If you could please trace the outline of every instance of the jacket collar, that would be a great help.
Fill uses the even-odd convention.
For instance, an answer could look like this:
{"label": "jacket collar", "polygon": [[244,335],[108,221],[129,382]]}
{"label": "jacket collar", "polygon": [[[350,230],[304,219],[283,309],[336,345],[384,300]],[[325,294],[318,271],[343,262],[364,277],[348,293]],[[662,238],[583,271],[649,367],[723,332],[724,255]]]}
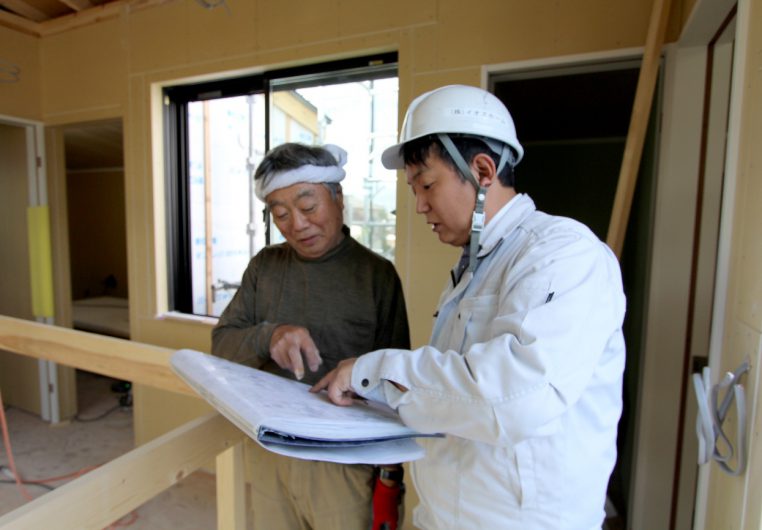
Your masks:
{"label": "jacket collar", "polygon": [[[489,220],[481,235],[479,250],[477,257],[481,259],[488,255],[498,247],[509,234],[537,209],[533,201],[527,194],[517,194],[497,212],[495,216]],[[473,276],[472,272],[466,270],[467,256],[465,251],[460,261],[451,271],[451,279],[454,290],[449,297],[455,296],[466,288]],[[468,250],[468,244],[464,249]]]}
{"label": "jacket collar", "polygon": [[533,200],[526,194],[520,193],[515,196],[498,211],[493,218],[488,221],[481,235],[480,246],[478,257],[482,257],[488,254],[506,237],[530,215],[536,210]]}

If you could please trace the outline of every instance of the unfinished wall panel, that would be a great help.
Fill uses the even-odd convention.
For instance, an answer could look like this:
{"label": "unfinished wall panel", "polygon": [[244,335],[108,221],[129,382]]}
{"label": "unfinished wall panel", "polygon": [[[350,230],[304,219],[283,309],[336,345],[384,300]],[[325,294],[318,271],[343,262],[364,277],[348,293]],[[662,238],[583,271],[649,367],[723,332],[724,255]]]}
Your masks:
{"label": "unfinished wall panel", "polygon": [[[165,68],[171,65],[179,67],[188,63],[193,58],[189,55],[188,42],[192,37],[188,33],[187,10],[194,5],[202,8],[193,2],[171,2],[149,9],[141,10],[131,14],[126,24],[127,38],[129,54],[126,58],[128,69],[131,74]],[[242,40],[247,37],[238,35]]]}
{"label": "unfinished wall panel", "polygon": [[42,67],[45,73],[42,93],[43,111],[47,123],[66,123],[120,116],[125,103],[128,51],[119,19],[110,19],[98,24],[90,25],[47,37],[41,44]]}
{"label": "unfinished wall panel", "polygon": [[210,9],[203,8],[200,2],[187,2],[183,4],[186,8],[186,20],[177,20],[181,24],[185,24],[187,34],[194,37],[188,41],[188,57],[196,61],[200,61],[228,56],[235,56],[255,51],[258,46],[257,42],[260,33],[257,29],[256,8],[260,0],[255,1],[247,0],[236,0],[222,3]]}
{"label": "unfinished wall panel", "polygon": [[41,115],[40,102],[41,87],[40,66],[40,43],[38,38],[0,26],[0,115],[5,115],[32,120],[39,120]]}

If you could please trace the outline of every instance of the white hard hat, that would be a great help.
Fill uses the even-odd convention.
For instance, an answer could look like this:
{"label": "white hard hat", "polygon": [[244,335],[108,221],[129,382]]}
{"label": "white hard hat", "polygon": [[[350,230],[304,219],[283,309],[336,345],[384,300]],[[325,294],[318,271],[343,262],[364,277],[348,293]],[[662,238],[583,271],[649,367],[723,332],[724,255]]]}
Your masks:
{"label": "white hard hat", "polygon": [[404,169],[404,162],[399,149],[407,142],[435,133],[465,134],[497,140],[506,144],[514,150],[517,164],[521,159],[524,151],[518,140],[513,119],[504,104],[494,95],[480,88],[462,85],[448,85],[420,95],[409,105],[399,136],[398,143],[384,150],[381,163],[388,169]]}

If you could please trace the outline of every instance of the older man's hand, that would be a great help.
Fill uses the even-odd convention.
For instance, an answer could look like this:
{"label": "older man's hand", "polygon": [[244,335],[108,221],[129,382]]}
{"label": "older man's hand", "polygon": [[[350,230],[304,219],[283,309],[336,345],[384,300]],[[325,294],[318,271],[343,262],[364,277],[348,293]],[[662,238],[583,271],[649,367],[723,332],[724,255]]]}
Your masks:
{"label": "older man's hand", "polygon": [[304,375],[304,369],[305,361],[311,372],[317,371],[322,361],[318,350],[307,329],[299,326],[287,325],[279,325],[273,332],[270,343],[270,357],[282,368],[292,371],[300,381]]}
{"label": "older man's hand", "polygon": [[351,386],[352,369],[357,358],[348,358],[340,362],[337,367],[324,376],[318,383],[311,387],[310,392],[317,393],[326,388],[328,397],[334,404],[344,406],[352,404],[353,400],[356,395]]}

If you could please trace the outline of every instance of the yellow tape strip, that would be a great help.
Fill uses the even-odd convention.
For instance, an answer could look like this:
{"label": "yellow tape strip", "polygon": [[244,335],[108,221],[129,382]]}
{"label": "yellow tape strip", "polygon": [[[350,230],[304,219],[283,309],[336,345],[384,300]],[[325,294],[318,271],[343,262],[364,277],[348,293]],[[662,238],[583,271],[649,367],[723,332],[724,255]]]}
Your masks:
{"label": "yellow tape strip", "polygon": [[36,206],[27,208],[29,258],[30,262],[32,307],[35,317],[54,317],[52,264],[50,228],[49,215],[49,210],[47,206]]}

